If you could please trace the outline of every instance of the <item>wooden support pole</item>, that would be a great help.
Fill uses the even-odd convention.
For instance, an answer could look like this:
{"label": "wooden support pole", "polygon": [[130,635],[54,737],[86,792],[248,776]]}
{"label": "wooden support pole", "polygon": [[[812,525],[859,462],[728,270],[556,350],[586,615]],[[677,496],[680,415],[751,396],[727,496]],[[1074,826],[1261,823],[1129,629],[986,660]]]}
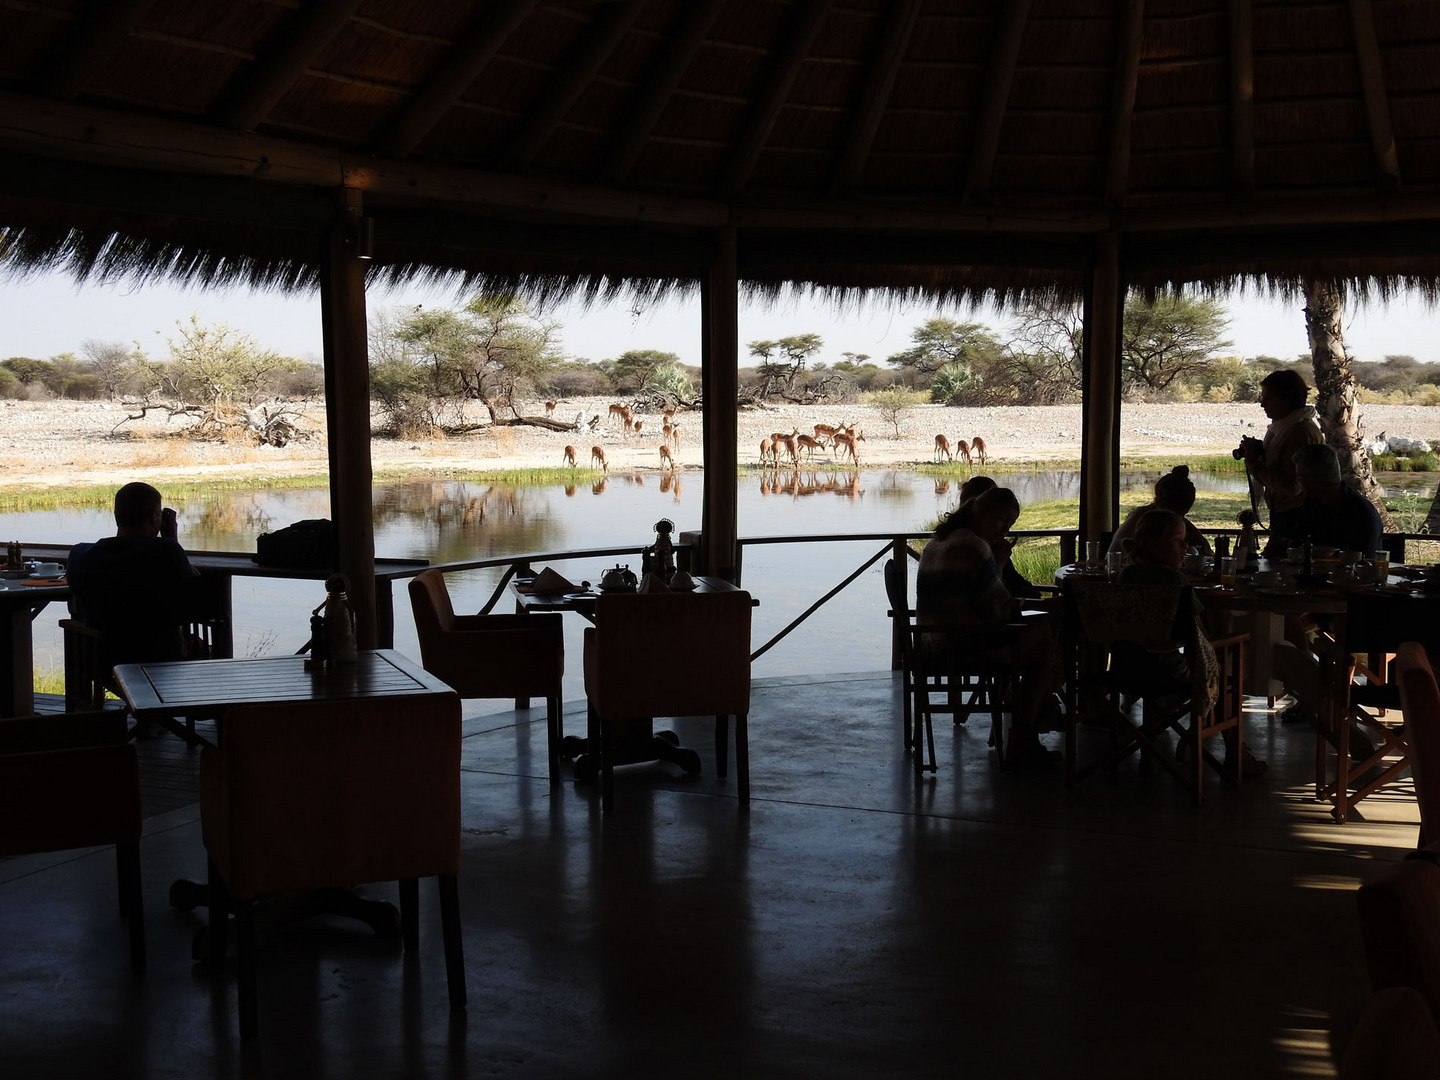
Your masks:
{"label": "wooden support pole", "polygon": [[737,572],[738,498],[738,284],[735,230],[729,226],[716,230],[716,251],[702,285],[702,342],[703,442],[705,477],[702,524],[704,573],[734,581]]}
{"label": "wooden support pole", "polygon": [[321,289],[331,512],[336,538],[336,567],[348,577],[350,603],[357,620],[357,644],[372,649],[377,643],[369,384],[365,288],[365,261],[358,256],[364,210],[360,191],[346,187],[340,191],[337,220],[327,235]]}
{"label": "wooden support pole", "polygon": [[1084,305],[1084,351],[1081,492],[1079,522],[1082,540],[1100,540],[1102,533],[1116,528],[1119,467],[1120,399],[1120,346],[1125,288],[1120,270],[1118,233],[1101,233],[1096,239],[1094,260],[1087,277]]}

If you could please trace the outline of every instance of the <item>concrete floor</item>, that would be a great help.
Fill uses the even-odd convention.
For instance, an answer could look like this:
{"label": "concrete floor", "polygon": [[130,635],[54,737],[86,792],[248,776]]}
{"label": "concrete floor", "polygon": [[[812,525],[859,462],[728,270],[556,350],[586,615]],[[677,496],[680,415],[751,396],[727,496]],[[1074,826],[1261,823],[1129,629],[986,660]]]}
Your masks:
{"label": "concrete floor", "polygon": [[[988,721],[937,731],[940,774],[917,782],[900,750],[897,683],[886,673],[758,684],[751,719],[754,802],[746,815],[710,766],[708,722],[680,721],[676,730],[707,759],[698,779],[640,766],[622,776],[614,820],[602,822],[592,788],[545,780],[543,713],[466,712],[463,905],[469,1011],[449,1015],[434,887],[422,882],[422,946],[415,956],[344,921],[304,923],[260,937],[260,1039],[243,1047],[237,1037],[233,977],[216,982],[190,961],[190,939],[204,915],[167,908],[168,882],[204,872],[197,811],[191,804],[149,817],[142,850],[150,967],[132,977],[114,899],[114,861],[110,850],[0,861],[0,1074],[7,1078],[96,1076],[507,1077],[1228,1077],[1331,1075],[1331,1027],[1342,1035],[1367,993],[1353,891],[1373,861],[1398,859],[1415,842],[1417,814],[1408,783],[1365,802],[1353,822],[1339,827],[1309,797],[1314,735],[1251,713],[1246,737],[1272,774],[1238,792],[1213,779],[1200,811],[1167,775],[1140,776],[1133,763],[1066,793],[1057,774],[996,774],[986,744]],[[583,728],[583,703],[570,704],[568,730]]]}

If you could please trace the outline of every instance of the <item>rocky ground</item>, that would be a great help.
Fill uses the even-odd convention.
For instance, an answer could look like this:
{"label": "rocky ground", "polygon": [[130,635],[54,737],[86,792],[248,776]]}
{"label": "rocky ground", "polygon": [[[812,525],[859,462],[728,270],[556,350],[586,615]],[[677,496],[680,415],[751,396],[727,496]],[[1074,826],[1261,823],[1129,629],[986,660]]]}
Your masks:
{"label": "rocky ground", "polygon": [[[13,489],[106,484],[139,477],[158,484],[221,477],[269,478],[324,473],[327,468],[322,406],[309,406],[304,423],[314,436],[281,449],[257,446],[245,439],[206,442],[184,437],[182,421],[166,421],[162,412],[131,421],[125,407],[113,403],[53,401],[0,403],[0,487]],[[760,441],[775,432],[812,432],[816,423],[856,423],[866,438],[859,445],[861,467],[890,466],[932,461],[936,433],[953,441],[983,436],[992,460],[1012,463],[1079,458],[1081,412],[1078,406],[958,409],[931,405],[917,406],[901,419],[898,435],[873,406],[844,406],[783,406],[743,411],[740,416],[740,461],[757,461]],[[581,467],[587,466],[592,445],[603,448],[611,468],[660,470],[660,415],[640,415],[642,434],[627,436],[606,420],[610,398],[561,401],[554,416],[569,423],[579,414],[602,417],[597,430],[556,432],[536,427],[501,427],[462,437],[417,441],[377,437],[372,444],[374,467],[380,473],[422,473],[561,466],[564,446],[574,445]],[[1243,434],[1263,434],[1265,419],[1256,405],[1126,405],[1122,415],[1122,452],[1130,456],[1188,457],[1229,451]],[[1364,432],[1440,440],[1440,407],[1373,405],[1363,407]],[[681,469],[701,467],[701,415],[682,412],[675,417],[682,430],[674,454]]]}

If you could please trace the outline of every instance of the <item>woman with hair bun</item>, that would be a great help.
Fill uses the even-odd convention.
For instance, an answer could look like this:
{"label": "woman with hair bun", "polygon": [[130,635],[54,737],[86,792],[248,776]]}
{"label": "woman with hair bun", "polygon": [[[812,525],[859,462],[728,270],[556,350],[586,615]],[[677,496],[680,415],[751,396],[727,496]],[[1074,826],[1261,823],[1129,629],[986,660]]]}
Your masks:
{"label": "woman with hair bun", "polygon": [[1141,519],[1147,512],[1157,509],[1167,510],[1184,520],[1186,547],[1196,549],[1202,555],[1212,554],[1210,544],[1186,517],[1196,501],[1196,489],[1189,477],[1189,467],[1183,464],[1176,466],[1157,480],[1153,488],[1154,498],[1151,503],[1132,510],[1116,531],[1109,547],[1109,552],[1125,552],[1125,542],[1133,537]]}

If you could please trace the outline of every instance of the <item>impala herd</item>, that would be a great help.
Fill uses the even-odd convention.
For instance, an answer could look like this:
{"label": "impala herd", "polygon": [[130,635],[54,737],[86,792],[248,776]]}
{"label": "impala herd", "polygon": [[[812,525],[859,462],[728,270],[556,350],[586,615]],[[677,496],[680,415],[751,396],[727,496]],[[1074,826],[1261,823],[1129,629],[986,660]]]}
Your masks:
{"label": "impala herd", "polygon": [[[828,451],[833,462],[839,463],[848,460],[852,467],[858,467],[859,443],[866,441],[865,434],[852,423],[839,425],[815,424],[812,435],[801,433],[797,426],[790,433],[774,432],[759,443],[760,462],[763,466],[779,468],[782,462],[799,469],[802,458],[812,462],[816,451]],[[987,446],[983,437],[976,436],[969,440],[957,437],[953,442],[944,434],[934,436],[933,460],[953,462],[958,458],[969,464],[987,464]],[[675,407],[668,407],[662,413],[661,442],[659,446],[660,468],[664,471],[677,469],[674,451],[680,445],[681,427],[674,422]],[[631,406],[615,403],[608,407],[608,416],[617,422],[624,436],[642,435],[644,421],[637,420]],[[608,463],[604,449],[597,444],[591,448],[590,465],[608,473]],[[562,465],[577,468],[577,449],[572,445],[565,445],[563,452]],[[546,414],[552,414],[557,402],[545,401]],[[589,425],[593,429],[599,422],[598,414]]]}

